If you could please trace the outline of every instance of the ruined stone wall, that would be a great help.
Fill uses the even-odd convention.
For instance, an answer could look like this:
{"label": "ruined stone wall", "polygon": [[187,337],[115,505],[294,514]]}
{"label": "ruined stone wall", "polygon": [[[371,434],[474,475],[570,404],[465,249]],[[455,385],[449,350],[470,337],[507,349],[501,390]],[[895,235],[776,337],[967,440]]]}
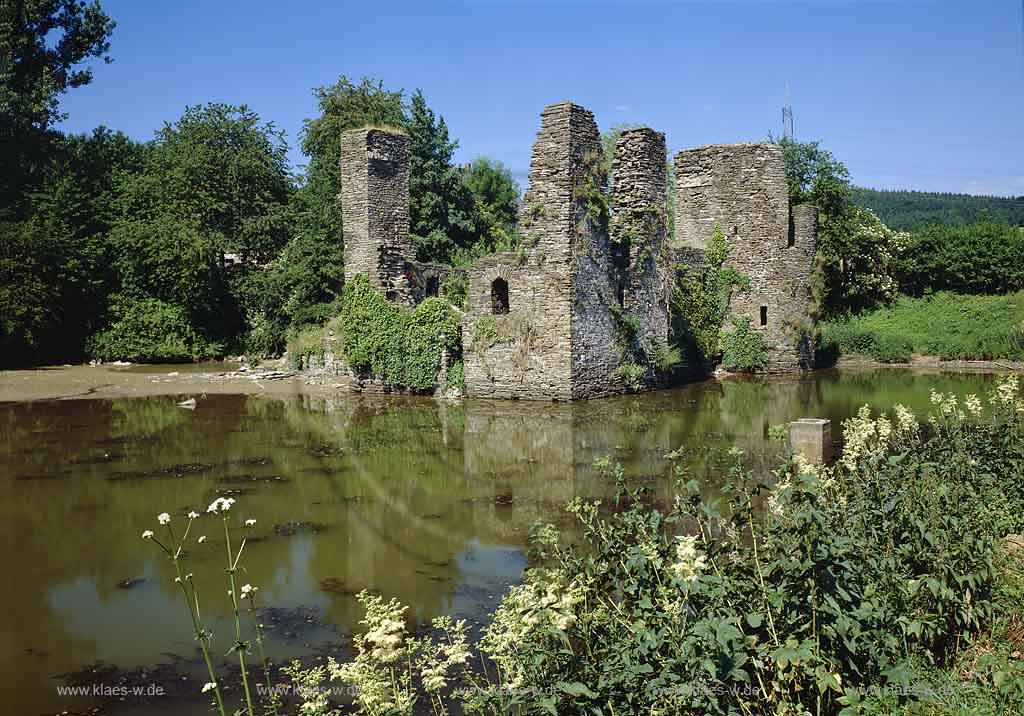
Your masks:
{"label": "ruined stone wall", "polygon": [[[782,150],[770,144],[709,145],[677,153],[675,161],[677,189],[675,243],[678,249],[701,249],[712,235],[715,222],[721,226],[731,250],[727,263],[750,277],[751,289],[734,295],[730,305],[730,316],[748,318],[755,329],[761,331],[769,353],[769,371],[799,370],[804,359],[799,350],[801,327],[809,324],[809,279],[816,241],[816,214],[801,206],[791,216]],[[724,330],[731,328],[728,320]]]}
{"label": "ruined stone wall", "polygon": [[[540,265],[527,263],[519,253],[501,253],[478,260],[468,272],[467,309],[463,321],[463,347],[466,394],[473,397],[514,398],[538,400],[567,400],[571,398],[570,343],[570,291],[569,274],[564,263],[553,262]],[[492,291],[494,282],[500,279],[508,285],[508,313],[493,314]]]}
{"label": "ruined stone wall", "polygon": [[[525,238],[522,252],[495,255],[478,261],[469,271],[468,308],[463,324],[466,392],[471,396],[564,400],[602,395],[622,390],[614,370],[619,366],[609,302],[616,299],[610,269],[610,244],[605,227],[585,210],[586,194],[602,164],[600,137],[591,112],[571,103],[561,103],[545,108],[532,156],[529,188],[525,196],[521,228]],[[498,279],[508,284],[508,312],[495,314],[491,295]]]}
{"label": "ruined stone wall", "polygon": [[364,273],[369,277],[371,284],[391,300],[412,305],[414,299],[406,273],[406,263],[413,253],[409,230],[409,141],[407,136],[396,131],[366,128],[342,132],[340,162],[343,235],[345,254],[345,279],[350,280],[355,274]]}
{"label": "ruined stone wall", "polygon": [[628,262],[623,278],[622,292],[624,310],[640,318],[642,337],[650,342],[666,343],[668,333],[668,299],[666,148],[664,134],[647,128],[623,131],[617,140],[613,164],[613,203],[612,238],[628,252]]}
{"label": "ruined stone wall", "polygon": [[546,115],[542,129],[553,143],[559,140],[572,148],[573,161],[569,163],[567,177],[572,183],[572,215],[575,220],[570,232],[572,301],[571,310],[572,399],[585,399],[624,392],[625,386],[617,372],[622,359],[617,319],[613,311],[617,306],[617,278],[613,269],[612,248],[607,225],[607,210],[602,217],[595,207],[600,203],[594,193],[607,191],[607,181],[600,135],[592,114],[577,104],[555,105],[568,116],[551,122]]}

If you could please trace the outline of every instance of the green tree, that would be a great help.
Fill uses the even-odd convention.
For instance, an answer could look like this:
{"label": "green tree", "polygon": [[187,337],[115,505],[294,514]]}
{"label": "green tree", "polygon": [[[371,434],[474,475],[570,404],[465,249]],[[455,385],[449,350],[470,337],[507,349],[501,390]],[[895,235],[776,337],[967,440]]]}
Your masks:
{"label": "green tree", "polygon": [[288,204],[293,187],[286,160],[287,147],[283,134],[246,107],[213,104],[187,108],[180,120],[159,130],[141,170],[119,181],[119,216],[110,233],[119,283],[111,318],[123,325],[141,325],[138,321],[123,323],[136,302],[153,299],[184,310],[192,327],[204,340],[227,343],[244,330],[246,284],[250,275],[278,254],[288,240]]}
{"label": "green tree", "polygon": [[783,149],[791,204],[813,203],[819,210],[819,231],[817,251],[817,309],[827,315],[837,315],[865,310],[893,297],[894,254],[902,237],[894,234],[870,212],[860,209],[853,204],[849,173],[845,165],[817,142],[796,142],[787,138],[774,140]]}
{"label": "green tree", "polygon": [[105,13],[97,0],[87,5],[79,0],[8,0],[0,4],[0,218],[16,209],[25,210],[23,192],[37,184],[45,167],[50,140],[56,138],[50,130],[53,124],[64,117],[59,110],[59,98],[70,89],[87,85],[92,79],[92,69],[80,65],[91,58],[101,58],[108,63],[109,39],[115,24]]}
{"label": "green tree", "polygon": [[463,180],[471,195],[476,214],[477,253],[513,249],[518,240],[515,233],[520,190],[511,172],[500,162],[483,157],[474,160],[464,172]]}
{"label": "green tree", "polygon": [[476,240],[473,197],[458,171],[452,164],[452,157],[458,142],[450,140],[446,122],[429,108],[421,91],[417,90],[411,98],[409,120],[407,126],[410,142],[410,227],[418,260],[450,262],[456,249],[469,249]]}
{"label": "green tree", "polygon": [[41,185],[32,194],[32,214],[21,221],[0,222],[0,315],[4,316],[0,333],[0,347],[7,365],[48,360],[69,360],[79,358],[85,337],[97,328],[114,278],[106,235],[115,217],[115,177],[135,170],[142,161],[145,149],[125,136],[102,127],[90,134],[56,137]]}

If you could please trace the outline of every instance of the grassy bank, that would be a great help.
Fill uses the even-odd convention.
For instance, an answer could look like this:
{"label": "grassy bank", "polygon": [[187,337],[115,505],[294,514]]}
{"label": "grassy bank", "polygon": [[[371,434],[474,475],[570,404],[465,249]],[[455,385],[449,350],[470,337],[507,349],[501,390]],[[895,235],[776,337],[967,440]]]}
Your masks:
{"label": "grassy bank", "polygon": [[942,292],[919,298],[901,297],[891,306],[857,316],[847,320],[826,322],[822,326],[820,346],[824,356],[855,355],[867,356],[883,362],[908,362],[913,354],[933,356],[946,360],[1024,360],[1024,291],[1011,294],[995,296],[971,296]]}

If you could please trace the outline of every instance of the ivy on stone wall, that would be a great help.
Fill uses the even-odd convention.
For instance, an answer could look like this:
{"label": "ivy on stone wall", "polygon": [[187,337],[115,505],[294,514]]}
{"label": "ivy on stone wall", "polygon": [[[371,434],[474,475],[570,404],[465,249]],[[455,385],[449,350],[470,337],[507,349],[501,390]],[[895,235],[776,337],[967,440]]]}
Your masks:
{"label": "ivy on stone wall", "polygon": [[730,371],[739,372],[759,372],[764,370],[768,363],[769,356],[761,334],[751,326],[750,320],[746,318],[733,320],[733,330],[725,335],[722,340],[723,348],[722,364]]}
{"label": "ivy on stone wall", "polygon": [[666,345],[662,341],[646,339],[642,334],[642,323],[640,317],[620,306],[615,301],[604,301],[608,306],[614,322],[616,348],[619,352],[620,360],[617,373],[627,385],[636,390],[641,388],[644,380],[649,374],[662,375],[668,374],[682,363],[682,355],[677,347]]}
{"label": "ivy on stone wall", "polygon": [[411,310],[390,303],[370,285],[365,275],[358,275],[345,284],[339,321],[344,356],[349,366],[357,373],[369,374],[388,385],[426,391],[436,386],[443,350],[454,356],[462,352],[459,321],[446,301],[436,297],[428,298]]}
{"label": "ivy on stone wall", "polygon": [[724,266],[730,249],[721,227],[716,223],[705,253],[706,265],[700,268],[682,267],[678,269],[671,303],[673,343],[679,347],[687,361],[707,366],[717,361],[722,352],[722,328],[727,314],[731,296],[735,290],[748,290],[750,285],[749,277],[733,268]]}

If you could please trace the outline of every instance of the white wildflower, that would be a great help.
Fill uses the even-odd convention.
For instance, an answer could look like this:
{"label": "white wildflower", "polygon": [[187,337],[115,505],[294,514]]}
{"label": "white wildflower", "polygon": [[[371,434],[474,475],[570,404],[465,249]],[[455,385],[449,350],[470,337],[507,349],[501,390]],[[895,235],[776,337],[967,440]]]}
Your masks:
{"label": "white wildflower", "polygon": [[677,538],[676,557],[677,561],[669,567],[681,581],[691,583],[696,582],[701,572],[707,567],[706,556],[697,549],[697,537],[693,535],[687,535]]}
{"label": "white wildflower", "polygon": [[971,416],[976,418],[981,416],[982,410],[982,403],[976,394],[968,394],[964,400],[965,406],[968,412]]}
{"label": "white wildflower", "polygon": [[884,413],[876,420],[876,429],[879,439],[884,442],[888,442],[889,439],[892,433],[892,423]]}
{"label": "white wildflower", "polygon": [[166,512],[165,512],[158,515],[158,520],[159,524],[164,525],[168,524],[171,520],[170,515]]}
{"label": "white wildflower", "polygon": [[246,527],[251,527],[255,525],[257,520],[253,519],[246,519],[244,523]]}
{"label": "white wildflower", "polygon": [[206,693],[216,688],[217,684],[214,682],[208,682],[203,685],[202,689],[202,693]]}
{"label": "white wildflower", "polygon": [[236,501],[232,498],[217,497],[208,507],[207,512],[216,514],[222,512],[227,512]]}
{"label": "white wildflower", "polygon": [[941,405],[944,401],[944,394],[932,390],[930,395],[930,399],[933,405]]}
{"label": "white wildflower", "polygon": [[188,516],[189,519],[192,520],[199,518],[199,514],[193,510],[194,511],[189,511]]}
{"label": "white wildflower", "polygon": [[241,594],[244,599],[250,596],[255,594],[256,591],[258,591],[258,587],[254,587],[249,584],[246,584],[241,587]]}
{"label": "white wildflower", "polygon": [[205,542],[207,536],[203,535],[198,538],[197,543],[201,543]]}
{"label": "white wildflower", "polygon": [[152,530],[146,530],[142,532],[141,537],[143,539],[152,539],[154,535],[154,534]]}
{"label": "white wildflower", "polygon": [[917,434],[919,427],[915,417],[912,412],[903,405],[897,404],[894,409],[896,416],[896,421],[897,429],[901,436],[906,437]]}
{"label": "white wildflower", "polygon": [[996,391],[999,401],[1005,405],[1011,405],[1015,404],[1019,386],[1018,378],[1015,374],[1007,377],[1004,381],[997,385]]}

